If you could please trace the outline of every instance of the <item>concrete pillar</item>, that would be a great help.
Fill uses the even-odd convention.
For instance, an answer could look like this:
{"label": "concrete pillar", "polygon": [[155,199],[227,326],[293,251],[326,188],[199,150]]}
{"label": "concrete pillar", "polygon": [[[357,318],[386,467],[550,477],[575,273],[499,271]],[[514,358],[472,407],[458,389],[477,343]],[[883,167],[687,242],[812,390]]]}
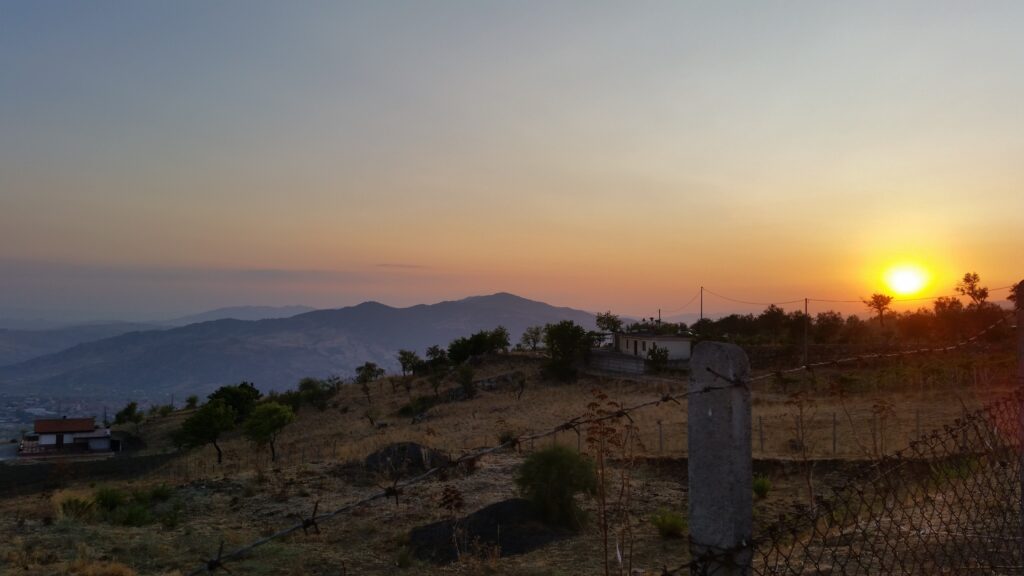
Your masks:
{"label": "concrete pillar", "polygon": [[748,575],[752,557],[752,496],[751,407],[749,386],[734,384],[749,377],[749,361],[742,349],[730,343],[701,342],[695,347],[691,361],[691,377],[688,401],[688,448],[690,552],[698,567],[693,573],[721,576]]}

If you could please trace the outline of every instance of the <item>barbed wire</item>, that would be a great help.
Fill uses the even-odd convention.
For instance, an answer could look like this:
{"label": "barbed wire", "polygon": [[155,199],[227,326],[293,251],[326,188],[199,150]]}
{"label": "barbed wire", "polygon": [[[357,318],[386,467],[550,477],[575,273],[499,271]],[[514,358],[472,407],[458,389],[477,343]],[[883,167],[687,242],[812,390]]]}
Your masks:
{"label": "barbed wire", "polygon": [[[217,556],[204,560],[201,566],[188,573],[189,576],[215,573],[218,569],[230,573],[225,563],[241,559],[263,545],[301,531],[308,534],[310,529],[320,533],[320,523],[380,500],[395,498],[396,504],[405,489],[422,483],[448,470],[475,462],[484,457],[509,448],[513,448],[523,443],[547,438],[569,430],[579,431],[585,426],[621,418],[632,419],[630,415],[634,412],[650,407],[669,403],[679,404],[690,396],[736,387],[750,387],[753,383],[790,373],[875,359],[883,359],[937,352],[948,352],[969,345],[1008,320],[1004,314],[998,321],[976,334],[953,345],[937,348],[927,348],[891,353],[881,353],[853,356],[846,358],[802,365],[791,369],[770,372],[756,377],[738,378],[726,376],[707,366],[706,370],[717,378],[727,382],[728,386],[717,386],[707,385],[674,394],[666,393],[657,398],[641,402],[598,416],[579,415],[544,431],[519,435],[489,447],[474,450],[405,480],[395,480],[392,485],[372,494],[345,504],[329,512],[318,514],[320,502],[316,502],[309,517],[269,535],[265,536],[225,554],[223,539],[219,544]],[[692,560],[683,566],[692,572],[696,566]],[[671,576],[680,572],[675,571],[663,570],[663,574]],[[669,380],[676,384],[680,380]]]}
{"label": "barbed wire", "polygon": [[318,514],[319,500],[315,505],[311,515],[301,521],[225,554],[222,540],[216,556],[203,561],[203,565],[188,573],[189,576],[197,576],[223,570],[230,573],[224,563],[243,558],[259,547],[302,530],[307,533],[311,528],[319,533],[319,523],[380,500],[393,498],[397,501],[405,489],[421,483],[448,470],[471,463],[491,454],[529,442],[547,438],[569,430],[578,431],[585,426],[621,418],[631,419],[631,413],[650,407],[667,403],[677,403],[693,395],[708,393],[718,390],[747,385],[745,381],[727,378],[716,373],[709,367],[708,371],[728,382],[728,386],[715,386],[709,385],[673,394],[666,393],[657,398],[620,408],[607,414],[589,417],[585,414],[572,418],[541,432],[522,434],[493,446],[478,449],[436,466],[408,479],[394,481],[391,486],[367,496],[347,503],[329,512]]}

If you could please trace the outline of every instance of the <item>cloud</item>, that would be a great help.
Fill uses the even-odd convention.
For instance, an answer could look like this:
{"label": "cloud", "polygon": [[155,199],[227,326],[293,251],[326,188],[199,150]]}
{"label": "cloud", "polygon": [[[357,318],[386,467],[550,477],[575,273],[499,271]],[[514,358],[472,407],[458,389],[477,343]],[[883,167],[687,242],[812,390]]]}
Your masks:
{"label": "cloud", "polygon": [[403,263],[380,263],[375,266],[379,268],[394,269],[401,269],[416,270],[429,269],[429,266],[415,264]]}

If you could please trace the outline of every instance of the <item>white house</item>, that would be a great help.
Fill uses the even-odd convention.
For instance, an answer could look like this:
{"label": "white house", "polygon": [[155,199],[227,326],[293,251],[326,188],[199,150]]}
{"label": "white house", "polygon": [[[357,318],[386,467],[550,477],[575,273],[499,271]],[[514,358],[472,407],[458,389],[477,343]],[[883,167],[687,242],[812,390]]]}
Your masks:
{"label": "white house", "polygon": [[110,429],[96,427],[94,418],[69,418],[65,417],[57,419],[37,419],[34,423],[34,431],[37,438],[34,442],[23,442],[23,454],[50,452],[105,452],[111,450]]}
{"label": "white house", "polygon": [[655,346],[659,348],[668,350],[668,361],[690,360],[692,339],[688,337],[668,334],[657,334],[650,332],[641,332],[627,333],[614,333],[614,347],[617,352],[647,359],[648,352]]}

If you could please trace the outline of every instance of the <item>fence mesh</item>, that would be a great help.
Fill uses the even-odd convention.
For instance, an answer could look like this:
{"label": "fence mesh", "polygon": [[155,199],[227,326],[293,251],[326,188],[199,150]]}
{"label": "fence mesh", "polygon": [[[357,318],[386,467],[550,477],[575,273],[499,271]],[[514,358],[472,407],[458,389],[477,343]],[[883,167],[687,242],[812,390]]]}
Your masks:
{"label": "fence mesh", "polygon": [[820,488],[814,502],[793,506],[755,534],[752,573],[759,576],[846,575],[1024,574],[1021,474],[1022,403],[1024,396],[1018,392],[919,440],[892,456],[881,459],[862,472]]}

